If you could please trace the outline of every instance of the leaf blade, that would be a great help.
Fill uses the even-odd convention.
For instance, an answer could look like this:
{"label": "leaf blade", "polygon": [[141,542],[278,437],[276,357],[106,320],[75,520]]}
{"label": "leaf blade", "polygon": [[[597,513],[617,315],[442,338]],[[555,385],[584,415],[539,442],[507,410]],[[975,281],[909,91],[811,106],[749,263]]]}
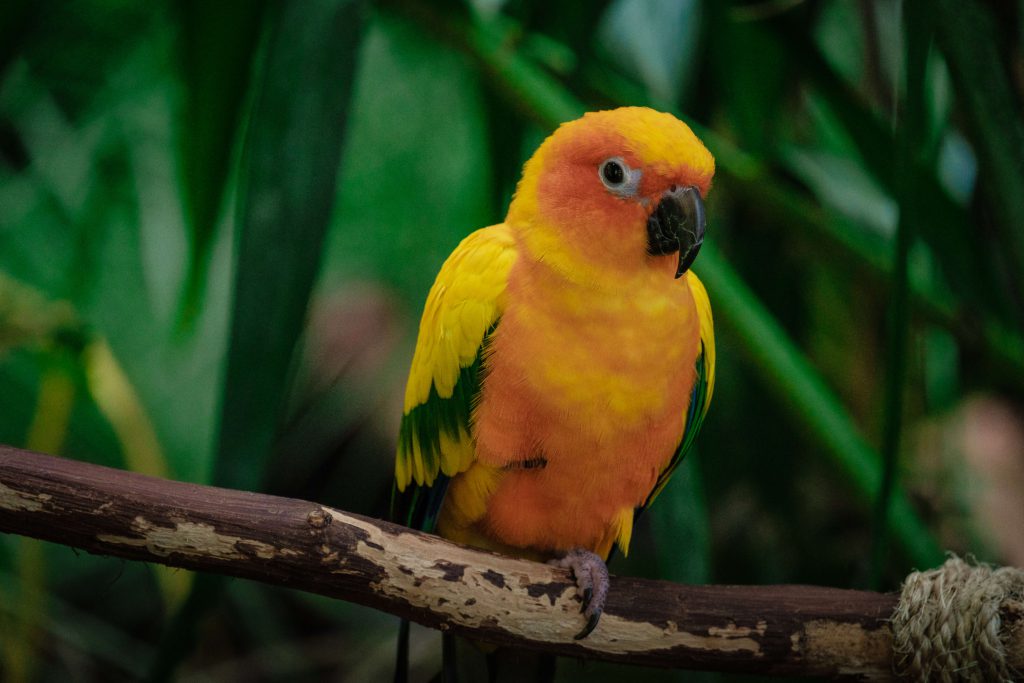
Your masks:
{"label": "leaf blade", "polygon": [[182,310],[182,323],[190,324],[200,304],[211,247],[219,218],[249,86],[252,66],[258,47],[266,2],[225,2],[209,3],[198,0],[189,0],[175,5],[181,26],[178,50],[185,87],[184,113],[180,118],[179,157],[190,242],[190,257]]}

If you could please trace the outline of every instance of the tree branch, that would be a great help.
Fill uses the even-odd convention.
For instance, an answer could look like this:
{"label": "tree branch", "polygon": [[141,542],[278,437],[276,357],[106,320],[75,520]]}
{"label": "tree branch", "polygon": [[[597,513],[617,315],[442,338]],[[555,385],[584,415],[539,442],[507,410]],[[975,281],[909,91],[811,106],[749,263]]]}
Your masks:
{"label": "tree branch", "polygon": [[853,676],[870,680],[890,680],[892,635],[888,622],[897,600],[895,595],[805,586],[691,586],[614,576],[605,614],[595,632],[581,642],[573,639],[583,623],[574,585],[566,570],[471,549],[389,523],[335,510],[311,502],[164,480],[0,445],[0,530],[35,537],[103,554],[246,578],[347,600],[480,640],[571,656],[656,666],[804,676]]}

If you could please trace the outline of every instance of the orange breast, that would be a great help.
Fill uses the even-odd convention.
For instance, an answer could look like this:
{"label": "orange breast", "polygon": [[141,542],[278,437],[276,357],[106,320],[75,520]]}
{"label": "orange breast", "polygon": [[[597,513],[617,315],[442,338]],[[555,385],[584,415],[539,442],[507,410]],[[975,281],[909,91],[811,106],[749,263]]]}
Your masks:
{"label": "orange breast", "polygon": [[[473,415],[477,458],[482,467],[501,469],[483,494],[488,496],[483,517],[460,520],[474,529],[458,529],[458,515],[442,511],[441,533],[491,547],[512,547],[543,554],[581,546],[606,556],[616,537],[616,518],[642,504],[680,443],[689,396],[695,377],[694,363],[699,349],[699,321],[686,282],[654,270],[612,289],[568,284],[539,263],[523,259],[510,274],[507,308],[493,336],[487,357],[480,401]],[[465,498],[460,475],[452,481],[450,492]]]}

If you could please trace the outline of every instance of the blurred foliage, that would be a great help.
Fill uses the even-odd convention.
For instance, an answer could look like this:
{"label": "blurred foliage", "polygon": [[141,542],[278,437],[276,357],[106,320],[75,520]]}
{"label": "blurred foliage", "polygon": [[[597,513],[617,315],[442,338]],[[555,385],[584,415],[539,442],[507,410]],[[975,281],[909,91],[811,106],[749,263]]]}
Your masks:
{"label": "blurred foliage", "polygon": [[[945,547],[997,562],[1024,563],[1017,531],[1024,516],[1024,156],[1024,2],[857,0],[718,2],[655,0],[555,3],[526,0],[411,0],[223,3],[13,0],[0,6],[0,441],[151,474],[299,496],[367,514],[384,515],[404,380],[420,308],[441,261],[467,232],[501,219],[523,162],[552,127],[589,109],[639,103],[674,112],[689,122],[717,158],[708,243],[697,264],[715,307],[720,353],[716,394],[698,449],[635,532],[635,551],[612,565],[616,572],[696,582],[800,582],[893,589],[909,569],[934,564]],[[382,680],[390,675],[396,619],[363,608],[278,589],[78,554],[62,547],[6,536],[0,540],[0,677],[10,681],[167,679]],[[425,680],[438,669],[437,634],[413,629],[414,672]],[[559,679],[620,680],[624,667],[564,663]],[[636,670],[630,680],[679,678],[664,672]]]}

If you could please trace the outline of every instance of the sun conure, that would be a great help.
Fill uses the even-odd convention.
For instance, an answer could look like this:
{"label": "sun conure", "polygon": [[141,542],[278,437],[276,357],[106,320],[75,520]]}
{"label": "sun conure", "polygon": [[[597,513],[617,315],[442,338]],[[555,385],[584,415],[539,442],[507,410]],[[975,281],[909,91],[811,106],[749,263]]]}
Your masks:
{"label": "sun conure", "polygon": [[572,569],[583,600],[584,638],[597,624],[608,588],[606,561],[614,546],[627,553],[635,516],[653,501],[694,440],[710,401],[715,378],[712,317],[707,294],[690,267],[703,241],[705,226],[703,202],[714,173],[714,159],[687,125],[670,115],[645,108],[629,107],[587,114],[558,128],[526,163],[505,221],[469,234],[444,263],[427,299],[407,386],[396,461],[394,511],[397,520],[467,544],[513,555],[552,561]]}

